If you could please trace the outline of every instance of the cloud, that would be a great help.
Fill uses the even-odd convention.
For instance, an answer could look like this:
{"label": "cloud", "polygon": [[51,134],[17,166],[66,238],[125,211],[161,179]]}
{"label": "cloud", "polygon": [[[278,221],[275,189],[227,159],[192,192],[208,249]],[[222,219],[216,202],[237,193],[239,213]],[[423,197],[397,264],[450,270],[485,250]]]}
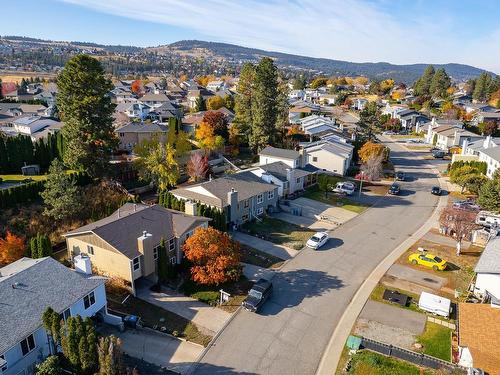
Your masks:
{"label": "cloud", "polygon": [[400,64],[424,62],[429,63],[445,63],[450,62],[467,63],[500,72],[500,27],[488,34],[476,39],[461,39],[454,31],[458,23],[448,13],[427,15],[421,11],[416,14],[395,12],[391,14],[391,3],[386,1],[348,0],[247,0],[243,1],[225,0],[105,0],[60,0],[65,2],[90,8],[99,12],[184,28],[205,36],[207,40],[220,41],[269,50],[319,57],[360,62],[373,61],[384,61]]}

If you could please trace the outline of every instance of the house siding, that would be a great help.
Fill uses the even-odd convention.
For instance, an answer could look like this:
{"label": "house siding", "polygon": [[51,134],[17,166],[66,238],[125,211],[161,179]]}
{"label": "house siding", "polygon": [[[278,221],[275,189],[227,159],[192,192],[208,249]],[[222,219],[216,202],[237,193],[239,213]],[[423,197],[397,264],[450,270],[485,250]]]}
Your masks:
{"label": "house siding", "polygon": [[500,299],[500,274],[484,273],[478,273],[475,284],[475,290],[483,294],[487,291],[498,299]]}
{"label": "house siding", "polygon": [[[308,156],[309,158],[308,163],[320,169],[324,170],[341,175],[345,175],[349,166],[350,160],[340,156],[336,155],[324,150],[317,150],[313,151],[308,151]],[[313,158],[317,158],[316,162]]]}

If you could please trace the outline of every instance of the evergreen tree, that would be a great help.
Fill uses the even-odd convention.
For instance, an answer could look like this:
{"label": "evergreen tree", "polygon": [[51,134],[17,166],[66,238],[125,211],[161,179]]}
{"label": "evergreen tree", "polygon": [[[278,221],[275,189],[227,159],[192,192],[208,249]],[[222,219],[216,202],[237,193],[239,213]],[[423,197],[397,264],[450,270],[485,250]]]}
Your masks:
{"label": "evergreen tree", "polygon": [[62,349],[64,355],[72,367],[74,371],[80,374],[92,374],[97,366],[97,338],[93,323],[88,317],[84,320],[78,315],[73,317],[69,317],[60,332]]}
{"label": "evergreen tree", "polygon": [[252,98],[252,118],[251,131],[249,139],[249,144],[255,151],[259,151],[267,145],[272,142],[276,124],[277,114],[278,80],[278,73],[277,68],[271,58],[265,57],[260,60],[256,68]]}
{"label": "evergreen tree", "polygon": [[451,80],[444,69],[442,68],[436,71],[431,81],[429,90],[431,95],[436,97],[443,98],[446,96],[446,90],[451,86]]}
{"label": "evergreen tree", "polygon": [[86,55],[77,55],[69,60],[58,77],[57,82],[58,87],[57,104],[65,125],[62,130],[66,145],[66,149],[64,153],[64,162],[69,168],[86,171],[91,176],[102,175],[107,168],[111,153],[118,146],[118,140],[114,134],[113,117],[115,105],[111,103],[111,99],[108,93],[113,87],[111,81],[105,77],[103,68],[98,60]]}
{"label": "evergreen tree", "polygon": [[112,335],[113,336],[104,336],[99,338],[98,347],[99,375],[119,375],[123,373],[122,354],[120,348],[120,342],[118,338]]}
{"label": "evergreen tree", "polygon": [[206,102],[204,98],[200,94],[196,99],[194,108],[195,112],[207,111],[206,105]]}
{"label": "evergreen tree", "polygon": [[429,65],[425,70],[423,74],[416,82],[414,86],[414,92],[416,96],[419,96],[430,95],[430,90],[431,82],[433,78],[435,73],[435,68],[431,65]]}
{"label": "evergreen tree", "polygon": [[476,100],[482,102],[486,101],[490,92],[492,81],[491,75],[483,71],[475,81],[474,89],[472,97]]}
{"label": "evergreen tree", "polygon": [[288,99],[289,89],[287,84],[283,77],[282,76],[278,85],[278,93],[276,103],[277,116],[276,117],[276,130],[273,134],[273,144],[280,146],[284,146],[284,141],[286,134],[286,128],[289,124],[289,106]]}
{"label": "evergreen tree", "polygon": [[35,375],[63,375],[64,373],[60,365],[59,357],[56,355],[52,355],[48,357],[44,360],[44,361],[36,365]]}
{"label": "evergreen tree", "polygon": [[45,185],[45,190],[40,194],[44,201],[46,208],[45,206],[44,214],[58,221],[68,218],[74,217],[80,210],[80,196],[78,187],[76,186],[76,182],[72,176],[68,175],[64,169],[62,162],[55,158],[49,169],[49,173]]}
{"label": "evergreen tree", "polygon": [[157,259],[158,264],[157,268],[158,278],[160,282],[167,280],[169,276],[168,273],[168,259],[166,251],[165,240],[166,239],[162,238],[161,237],[160,244],[158,251],[158,261]]}
{"label": "evergreen tree", "polygon": [[242,68],[240,73],[237,90],[237,94],[235,102],[235,117],[234,122],[245,136],[248,140],[252,124],[252,100],[253,86],[255,75],[255,66],[250,63],[245,63]]}

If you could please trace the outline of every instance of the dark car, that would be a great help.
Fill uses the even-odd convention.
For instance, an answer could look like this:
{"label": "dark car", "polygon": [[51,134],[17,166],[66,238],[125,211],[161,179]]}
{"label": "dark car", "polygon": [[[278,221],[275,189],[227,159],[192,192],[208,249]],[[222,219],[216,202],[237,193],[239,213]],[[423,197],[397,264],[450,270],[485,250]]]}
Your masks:
{"label": "dark car", "polygon": [[399,184],[393,183],[389,189],[388,193],[392,195],[398,195],[400,192],[400,188]]}
{"label": "dark car", "polygon": [[243,301],[242,306],[247,310],[253,312],[257,312],[258,310],[265,302],[270,296],[272,292],[273,287],[271,282],[267,280],[263,279],[259,279],[253,286],[250,290],[245,300]]}
{"label": "dark car", "polygon": [[440,196],[442,191],[441,188],[437,186],[433,186],[431,189],[431,194]]}
{"label": "dark car", "polygon": [[446,154],[445,151],[441,150],[434,150],[433,152],[432,150],[432,154],[434,158],[444,158],[445,154]]}
{"label": "dark car", "polygon": [[397,172],[395,176],[396,180],[399,181],[405,181],[405,179],[406,177],[404,172]]}

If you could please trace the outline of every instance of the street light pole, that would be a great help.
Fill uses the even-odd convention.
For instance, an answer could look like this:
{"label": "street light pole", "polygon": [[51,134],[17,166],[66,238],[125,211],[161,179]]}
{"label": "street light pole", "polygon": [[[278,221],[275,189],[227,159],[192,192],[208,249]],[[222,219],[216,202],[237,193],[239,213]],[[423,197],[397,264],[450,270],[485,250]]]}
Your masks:
{"label": "street light pole", "polygon": [[361,197],[362,187],[363,185],[364,173],[365,172],[361,171],[361,179],[359,193],[358,197]]}

